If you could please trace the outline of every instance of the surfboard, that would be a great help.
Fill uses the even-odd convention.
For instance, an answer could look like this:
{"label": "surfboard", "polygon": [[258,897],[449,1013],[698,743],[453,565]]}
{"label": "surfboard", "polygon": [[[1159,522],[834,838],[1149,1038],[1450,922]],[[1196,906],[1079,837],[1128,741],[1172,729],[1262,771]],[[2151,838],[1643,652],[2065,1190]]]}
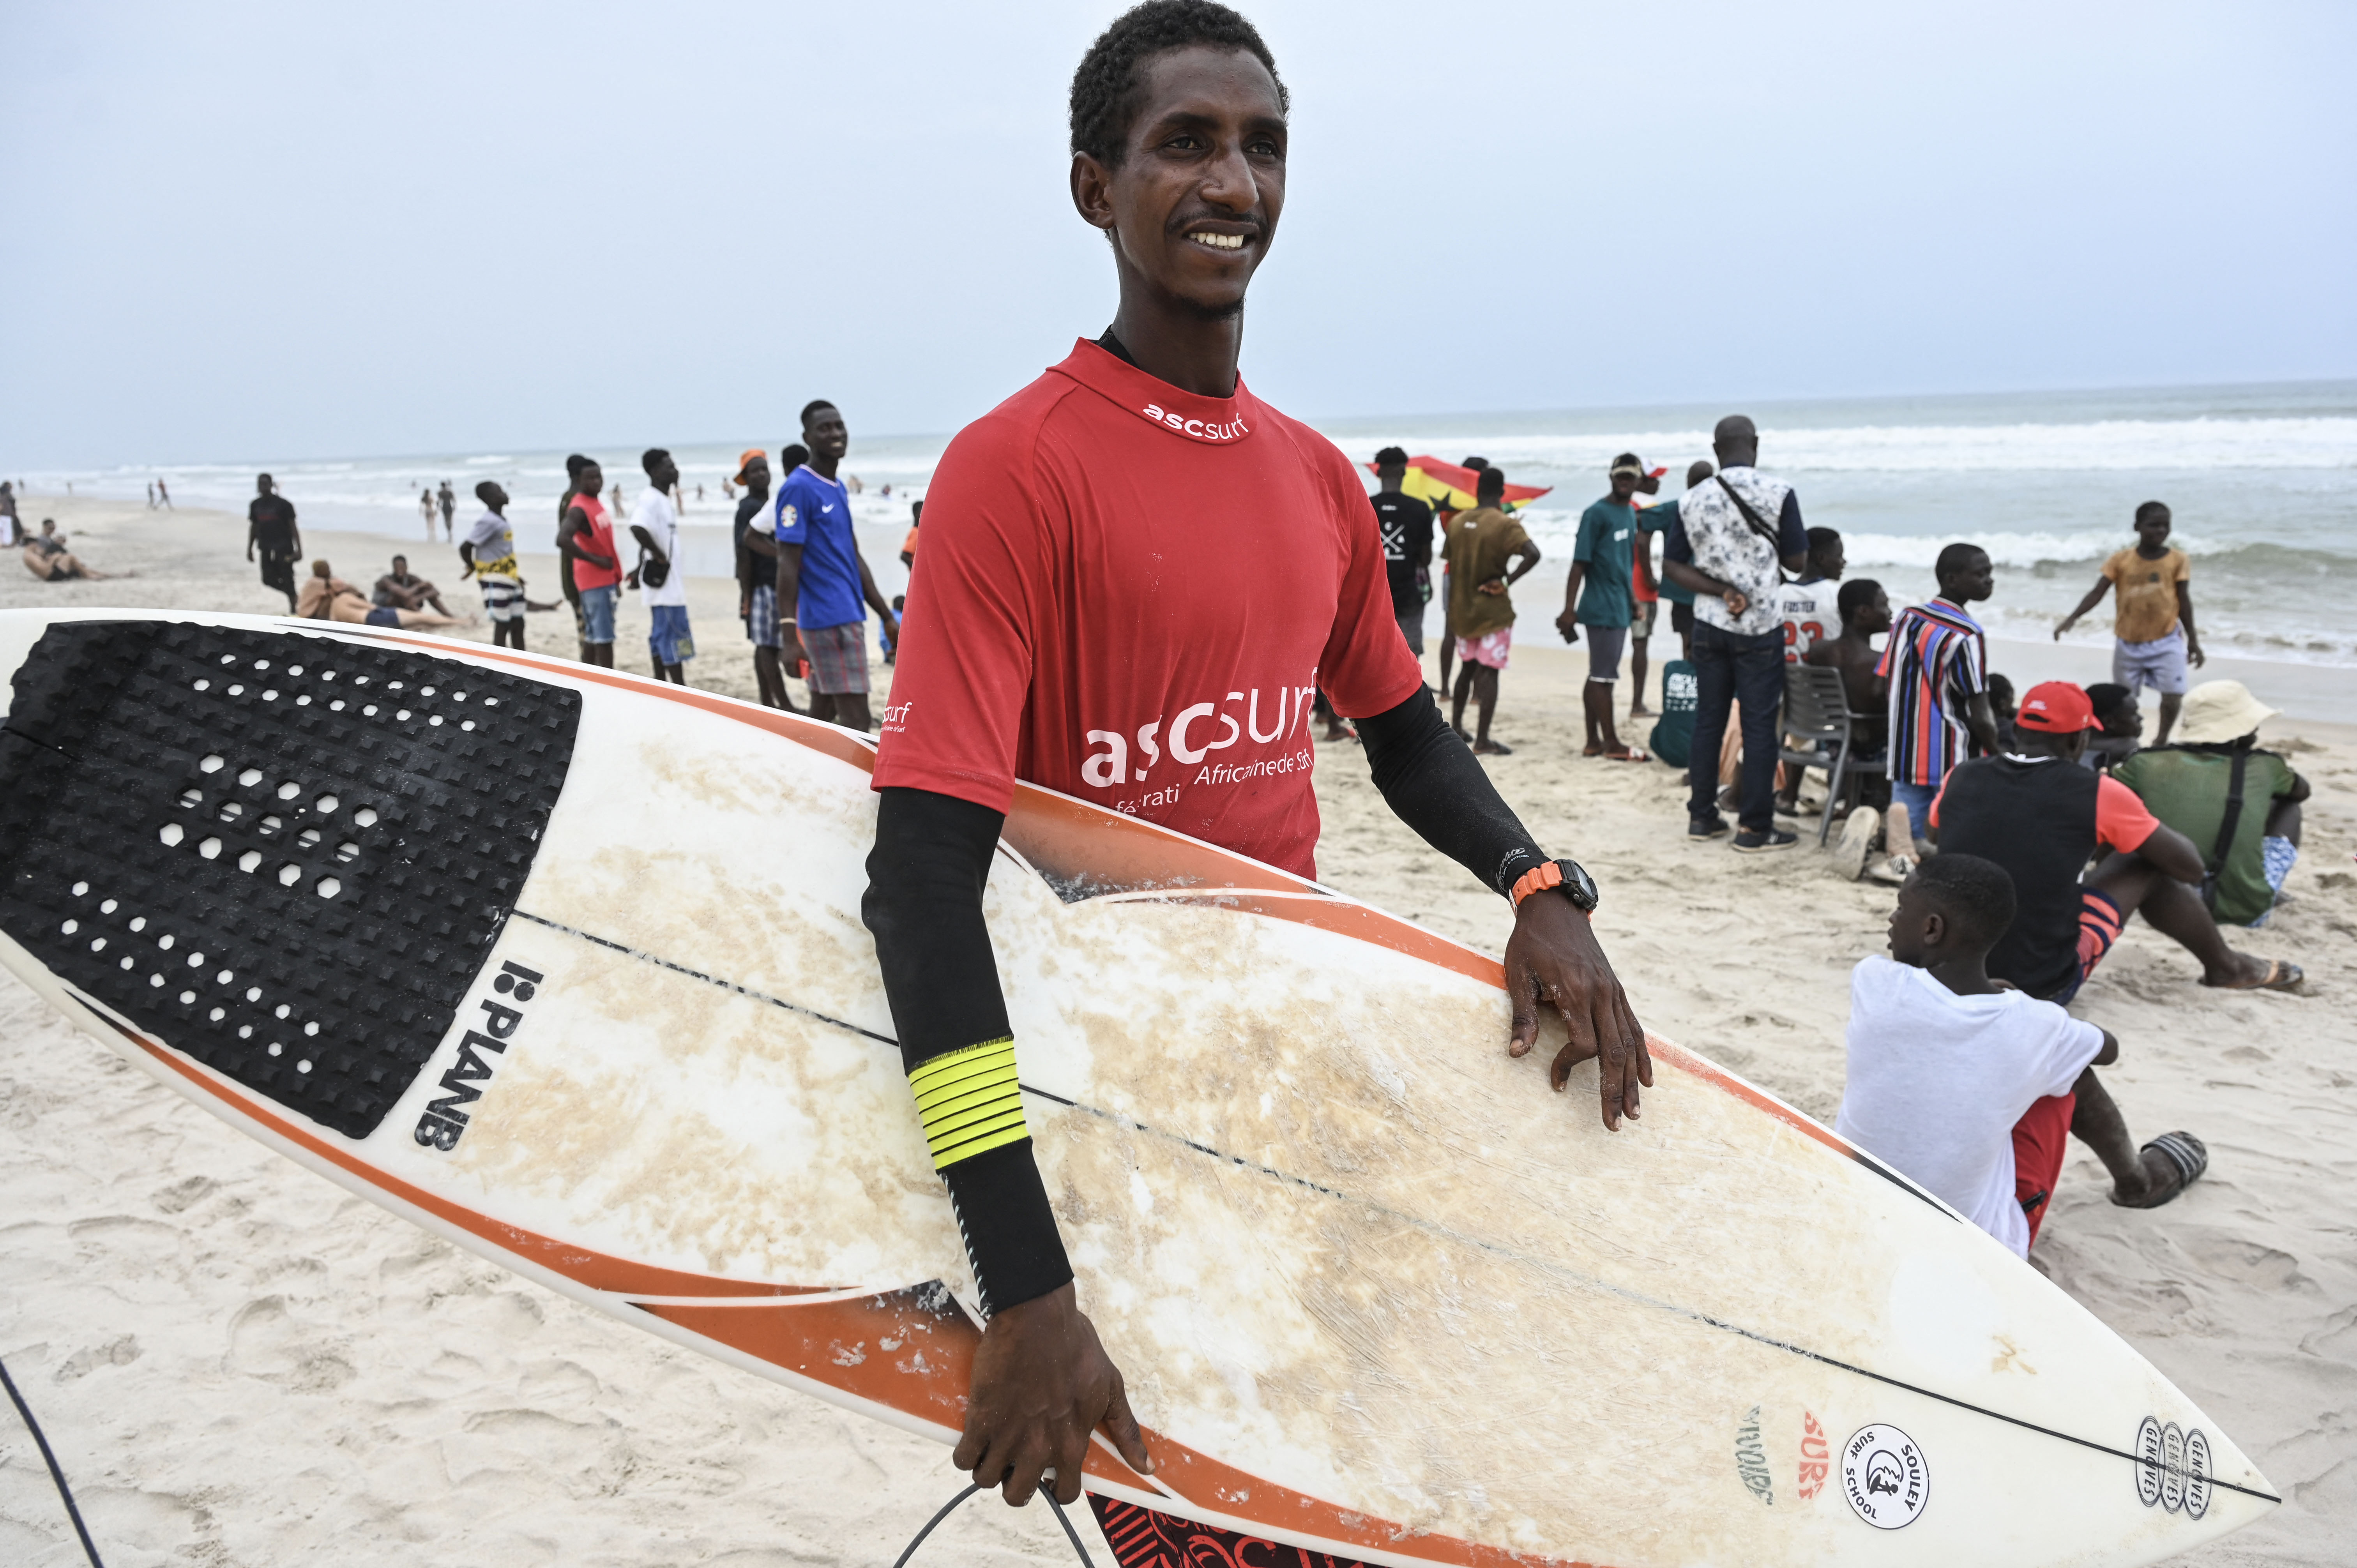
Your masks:
{"label": "surfboard", "polygon": [[[2218,1425],[2093,1316],[1933,1197],[1741,1078],[1663,1039],[1642,1121],[1607,1133],[1593,1115],[1593,1068],[1549,1093],[1544,1049],[1510,1060],[1501,970],[1493,959],[1304,879],[1075,799],[1020,789],[986,892],[1039,1155],[1091,1316],[1125,1375],[1158,1469],[1139,1477],[1100,1441],[1086,1482],[1103,1494],[1317,1551],[1391,1565],[2130,1564],[2169,1558],[2256,1518],[2279,1499]],[[0,747],[0,959],[83,1029],[218,1117],[383,1208],[655,1336],[947,1444],[957,1434],[979,1319],[957,1230],[922,1142],[858,905],[875,814],[865,737],[722,697],[537,656],[392,630],[226,616],[0,613],[9,703]]]}

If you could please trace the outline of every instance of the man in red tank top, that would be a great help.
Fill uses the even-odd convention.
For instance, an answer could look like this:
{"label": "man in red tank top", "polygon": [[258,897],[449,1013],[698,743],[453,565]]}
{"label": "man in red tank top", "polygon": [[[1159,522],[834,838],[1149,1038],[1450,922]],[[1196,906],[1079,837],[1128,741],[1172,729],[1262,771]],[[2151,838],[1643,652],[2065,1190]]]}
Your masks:
{"label": "man in red tank top", "polygon": [[610,518],[600,498],[603,487],[602,469],[592,460],[583,465],[575,480],[576,490],[560,529],[560,542],[569,553],[574,585],[577,592],[581,613],[583,661],[612,669],[616,607],[622,578]]}

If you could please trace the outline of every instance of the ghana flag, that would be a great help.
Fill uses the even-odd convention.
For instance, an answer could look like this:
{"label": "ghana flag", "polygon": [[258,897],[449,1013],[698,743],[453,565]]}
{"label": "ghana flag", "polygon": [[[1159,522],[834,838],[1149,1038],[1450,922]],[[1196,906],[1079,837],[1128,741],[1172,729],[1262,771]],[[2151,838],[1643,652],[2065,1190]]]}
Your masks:
{"label": "ghana flag", "polygon": [[[1479,505],[1474,489],[1478,481],[1478,470],[1441,461],[1429,456],[1411,456],[1402,488],[1405,494],[1425,500],[1439,512],[1454,512],[1470,510]],[[1503,509],[1511,513],[1549,492],[1550,488],[1508,484],[1504,488]],[[1372,473],[1376,466],[1371,461],[1364,466]]]}

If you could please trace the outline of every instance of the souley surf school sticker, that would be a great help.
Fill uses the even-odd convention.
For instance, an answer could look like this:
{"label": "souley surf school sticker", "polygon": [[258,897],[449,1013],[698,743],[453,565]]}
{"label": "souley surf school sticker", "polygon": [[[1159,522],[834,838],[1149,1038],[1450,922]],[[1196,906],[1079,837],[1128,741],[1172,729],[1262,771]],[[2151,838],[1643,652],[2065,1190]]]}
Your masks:
{"label": "souley surf school sticker", "polygon": [[1842,1448],[1841,1469],[1845,1497],[1861,1520],[1878,1530],[1896,1530],[1915,1522],[1928,1504],[1929,1486],[1928,1466],[1920,1448],[1902,1430],[1882,1423],[1861,1427]]}

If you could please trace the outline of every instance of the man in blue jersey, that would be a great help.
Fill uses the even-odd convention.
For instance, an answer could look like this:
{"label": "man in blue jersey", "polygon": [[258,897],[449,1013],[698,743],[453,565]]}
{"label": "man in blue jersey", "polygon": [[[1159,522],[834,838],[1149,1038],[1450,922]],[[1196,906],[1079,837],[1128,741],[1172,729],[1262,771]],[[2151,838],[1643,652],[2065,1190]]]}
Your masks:
{"label": "man in blue jersey", "polygon": [[796,633],[808,663],[813,717],[865,731],[871,727],[868,668],[865,632],[866,607],[873,607],[891,636],[898,637],[898,619],[874,582],[856,541],[848,491],[835,476],[848,446],[846,424],[834,404],[820,399],[808,404],[802,413],[802,438],[810,457],[786,476],[774,510],[778,604],[793,607],[793,618],[780,628]]}

